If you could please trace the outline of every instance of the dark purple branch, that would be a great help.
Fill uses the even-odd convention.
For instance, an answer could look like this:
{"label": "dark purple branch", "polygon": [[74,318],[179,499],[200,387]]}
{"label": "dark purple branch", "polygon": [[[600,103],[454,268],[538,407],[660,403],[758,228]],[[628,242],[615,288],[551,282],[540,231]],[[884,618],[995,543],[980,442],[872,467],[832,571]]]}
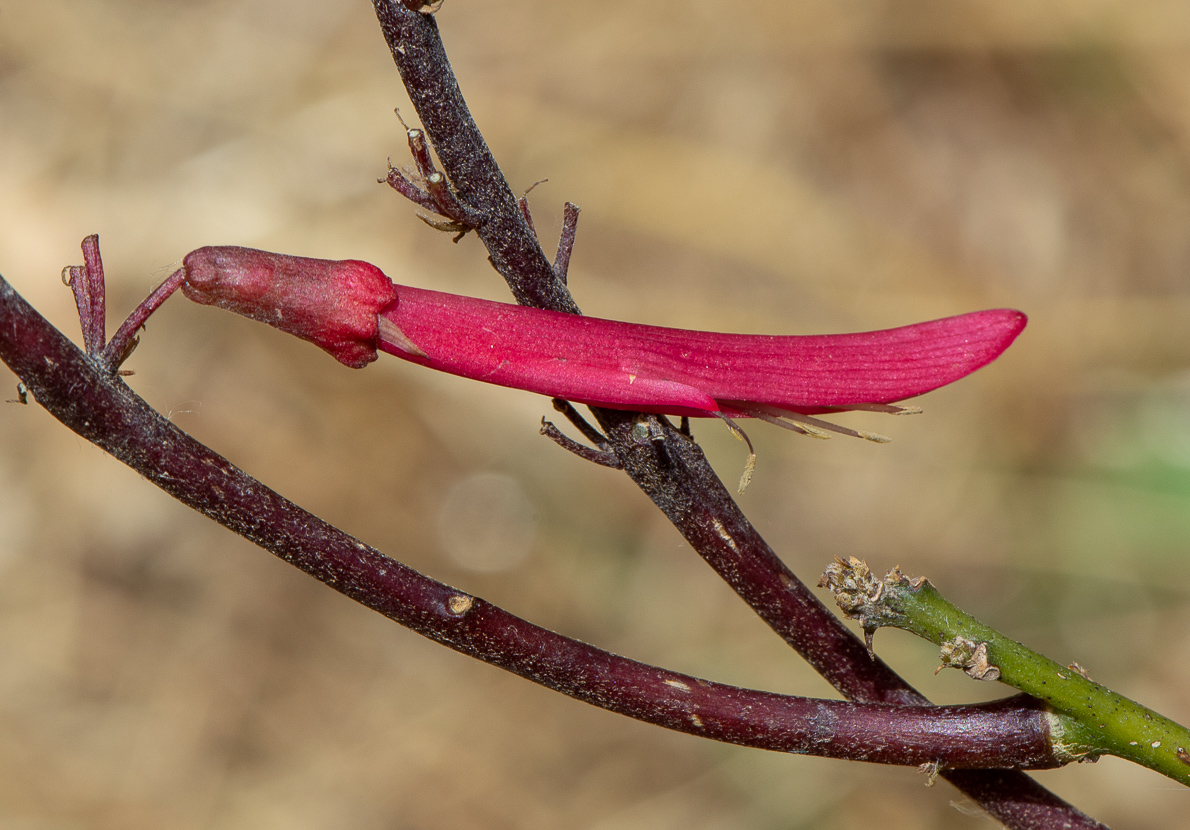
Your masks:
{"label": "dark purple branch", "polygon": [[[633,480],[658,505],[693,547],[778,634],[845,695],[853,700],[920,705],[928,702],[881,661],[871,659],[860,641],[787,569],[734,503],[697,446],[660,417],[660,439],[637,442],[632,427],[640,416],[618,411],[594,410],[613,452]],[[564,286],[559,284],[471,116],[457,84],[432,16],[415,13],[393,0],[373,0],[381,27],[407,90],[446,173],[471,208],[484,218],[476,229],[498,271],[507,279],[518,302],[541,308],[578,312]],[[1015,828],[1092,828],[1103,827],[1020,773],[970,773],[957,777],[942,773],[1007,826]]]}
{"label": "dark purple branch", "polygon": [[1055,767],[1044,711],[1035,700],[1022,696],[981,706],[913,707],[789,697],[723,685],[645,665],[543,629],[398,563],[289,502],[177,428],[138,397],[102,358],[102,349],[87,357],[25,302],[6,281],[0,278],[0,354],[42,406],[68,427],[110,453],[179,500],[355,600],[430,639],[591,704],[667,728],[741,745],[844,759],[908,765],[936,762],[953,767],[1000,765],[1036,768]]}

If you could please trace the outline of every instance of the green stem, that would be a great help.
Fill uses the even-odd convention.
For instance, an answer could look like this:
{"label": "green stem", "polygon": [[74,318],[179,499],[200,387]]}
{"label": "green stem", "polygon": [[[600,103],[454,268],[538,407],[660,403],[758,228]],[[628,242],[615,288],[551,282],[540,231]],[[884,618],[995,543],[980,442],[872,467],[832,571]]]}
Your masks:
{"label": "green stem", "polygon": [[942,596],[924,577],[910,580],[896,567],[880,581],[858,558],[830,565],[819,586],[829,587],[846,616],[859,620],[865,631],[870,649],[874,630],[885,625],[905,630],[941,646],[943,666],[960,668],[976,679],[997,680],[1046,702],[1052,711],[1051,741],[1056,755],[1073,761],[1110,754],[1136,762],[1190,787],[1190,730],[1149,709],[1090,680],[1077,665],[1065,667],[990,628],[963,611]]}

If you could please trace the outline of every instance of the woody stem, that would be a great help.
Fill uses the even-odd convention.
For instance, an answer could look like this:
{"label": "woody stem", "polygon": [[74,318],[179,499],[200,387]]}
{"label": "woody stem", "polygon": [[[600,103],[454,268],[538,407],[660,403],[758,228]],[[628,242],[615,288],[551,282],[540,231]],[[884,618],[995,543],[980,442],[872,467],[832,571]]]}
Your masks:
{"label": "woody stem", "polygon": [[940,763],[961,766],[1053,767],[1057,762],[1050,748],[1044,715],[1033,701],[1020,697],[978,706],[912,707],[797,698],[723,685],[630,660],[536,626],[478,598],[424,576],[333,527],[277,494],[186,434],[137,396],[108,366],[85,354],[34,310],[0,276],[0,359],[19,376],[37,402],[66,426],[119,459],[175,498],[358,602],[439,643],[586,702],[660,726],[726,742],[774,750],[894,764]]}

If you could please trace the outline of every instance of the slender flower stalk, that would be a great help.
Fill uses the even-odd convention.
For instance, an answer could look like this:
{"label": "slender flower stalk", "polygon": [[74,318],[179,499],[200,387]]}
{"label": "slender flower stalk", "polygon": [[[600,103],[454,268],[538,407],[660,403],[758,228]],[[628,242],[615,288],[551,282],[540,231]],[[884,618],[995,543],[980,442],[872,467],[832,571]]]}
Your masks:
{"label": "slender flower stalk", "polygon": [[1051,734],[1055,752],[1069,760],[1093,759],[1104,754],[1116,755],[1150,768],[1190,786],[1190,730],[1157,713],[1092,681],[1079,665],[1062,666],[971,617],[942,596],[926,578],[909,579],[896,567],[880,579],[873,575],[865,562],[853,557],[828,566],[819,585],[830,589],[844,613],[862,623],[870,650],[875,629],[889,626],[905,630],[941,646],[941,668],[959,668],[977,680],[1000,681],[1045,702],[1052,711]]}
{"label": "slender flower stalk", "polygon": [[392,284],[379,269],[365,262],[310,259],[235,247],[205,247],[185,256],[183,292],[192,300],[234,311],[315,343],[349,367],[360,368],[376,358],[377,349],[421,365],[460,376],[594,406],[693,417],[758,418],[822,438],[831,431],[882,442],[883,436],[841,427],[811,416],[855,408],[900,414],[920,410],[892,405],[962,378],[998,357],[1025,327],[1025,315],[1006,309],[983,311],[893,329],[857,334],[790,336],[726,334],[649,326],[543,310]]}

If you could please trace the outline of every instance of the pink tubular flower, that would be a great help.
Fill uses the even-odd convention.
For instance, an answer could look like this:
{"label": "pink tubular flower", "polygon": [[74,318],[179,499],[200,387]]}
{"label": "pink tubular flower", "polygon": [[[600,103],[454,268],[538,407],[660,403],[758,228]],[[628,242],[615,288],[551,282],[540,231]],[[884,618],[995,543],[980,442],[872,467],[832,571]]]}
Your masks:
{"label": "pink tubular flower", "polygon": [[227,308],[316,343],[346,365],[360,367],[375,359],[377,349],[425,366],[461,376],[595,406],[694,417],[756,417],[816,435],[825,429],[880,441],[880,437],[839,427],[808,416],[841,410],[912,411],[891,405],[958,380],[994,360],[1010,345],[1027,323],[1024,313],[1004,309],[981,311],[888,330],[852,334],[799,336],[724,334],[641,325],[541,310],[392,284],[377,268],[365,262],[315,260],[231,247],[208,247],[189,254],[184,261],[184,291],[191,300]]}
{"label": "pink tubular flower", "polygon": [[222,246],[200,248],[184,257],[182,292],[197,303],[217,306],[266,323],[317,345],[351,368],[361,368],[375,360],[378,334],[377,311],[397,301],[397,287],[378,269],[365,262],[321,260],[275,254],[242,247]]}

